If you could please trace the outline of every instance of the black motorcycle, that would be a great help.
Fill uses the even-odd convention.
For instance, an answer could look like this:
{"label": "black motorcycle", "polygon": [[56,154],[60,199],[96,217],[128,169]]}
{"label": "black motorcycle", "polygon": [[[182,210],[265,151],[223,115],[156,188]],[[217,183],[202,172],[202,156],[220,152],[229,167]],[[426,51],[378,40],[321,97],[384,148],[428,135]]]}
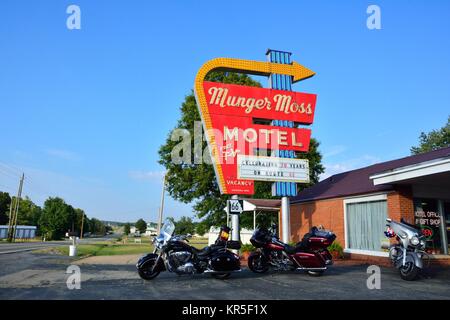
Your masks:
{"label": "black motorcycle", "polygon": [[154,279],[161,272],[165,271],[174,272],[180,275],[185,274],[208,273],[214,277],[220,279],[225,279],[229,277],[231,273],[241,271],[239,257],[228,249],[240,250],[240,242],[228,240],[230,231],[228,227],[222,227],[215,243],[202,249],[198,249],[188,244],[190,235],[174,235],[175,226],[170,220],[166,220],[158,236],[153,239],[154,252],[141,257],[136,265],[140,277],[146,280]]}

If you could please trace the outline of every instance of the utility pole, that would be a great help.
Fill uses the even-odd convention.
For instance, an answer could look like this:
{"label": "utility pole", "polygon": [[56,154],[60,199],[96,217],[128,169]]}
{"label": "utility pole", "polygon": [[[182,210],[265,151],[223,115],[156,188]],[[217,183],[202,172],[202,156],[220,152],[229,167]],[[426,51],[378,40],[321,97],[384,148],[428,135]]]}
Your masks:
{"label": "utility pole", "polygon": [[83,211],[82,218],[81,226],[80,235],[80,239],[83,239],[83,233],[84,219],[84,215],[85,215]]}
{"label": "utility pole", "polygon": [[15,240],[16,235],[17,219],[20,202],[20,200],[22,192],[24,178],[24,174],[22,174],[21,181],[20,179],[19,187],[14,207],[14,211],[11,218],[10,219],[10,226],[8,240],[10,242],[14,242]]}
{"label": "utility pole", "polygon": [[10,236],[12,225],[12,219],[13,207],[15,203],[14,200],[14,196],[12,196],[11,199],[10,208],[8,224],[8,229],[7,238],[9,242],[10,240]]}
{"label": "utility pole", "polygon": [[165,190],[166,178],[166,172],[163,177],[162,191],[161,196],[161,201],[159,211],[158,223],[157,230],[157,234],[159,235],[161,228],[163,215],[164,201]]}

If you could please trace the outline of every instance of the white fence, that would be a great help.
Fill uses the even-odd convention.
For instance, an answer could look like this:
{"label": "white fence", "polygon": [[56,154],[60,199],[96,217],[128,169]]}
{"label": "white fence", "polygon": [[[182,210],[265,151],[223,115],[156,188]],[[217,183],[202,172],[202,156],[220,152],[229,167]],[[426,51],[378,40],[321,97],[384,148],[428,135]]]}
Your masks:
{"label": "white fence", "polygon": [[[35,238],[36,234],[37,227],[35,226],[17,226],[16,229],[16,239],[30,239]],[[0,227],[0,239],[6,239],[8,236],[8,227],[7,225],[3,225],[1,226]]]}
{"label": "white fence", "polygon": [[[253,230],[245,229],[245,228],[240,230],[240,239],[243,245],[244,244],[250,244],[250,239],[253,233]],[[220,230],[220,228],[215,227],[211,227],[208,234],[208,245],[209,245],[213,244],[216,240],[219,234]],[[230,234],[230,238],[231,240],[231,236]]]}

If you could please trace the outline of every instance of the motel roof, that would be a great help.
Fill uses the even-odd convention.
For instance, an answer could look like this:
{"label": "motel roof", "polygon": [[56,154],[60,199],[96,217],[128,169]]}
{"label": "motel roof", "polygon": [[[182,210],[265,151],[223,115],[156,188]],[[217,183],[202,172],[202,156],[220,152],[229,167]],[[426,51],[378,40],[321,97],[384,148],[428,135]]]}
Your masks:
{"label": "motel roof", "polygon": [[376,164],[366,167],[342,173],[331,176],[312,186],[302,191],[296,196],[291,198],[291,203],[296,203],[312,201],[333,198],[371,193],[394,190],[394,186],[390,184],[375,185],[369,177],[376,174],[393,171],[399,168],[410,166],[425,162],[443,158],[450,157],[450,147],[446,147],[438,150]]}

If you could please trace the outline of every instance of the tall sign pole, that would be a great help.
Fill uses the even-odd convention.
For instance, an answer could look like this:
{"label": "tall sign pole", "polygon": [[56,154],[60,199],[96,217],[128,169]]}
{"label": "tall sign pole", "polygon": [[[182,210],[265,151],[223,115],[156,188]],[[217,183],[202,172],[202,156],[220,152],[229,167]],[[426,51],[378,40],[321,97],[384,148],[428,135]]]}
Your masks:
{"label": "tall sign pole", "polygon": [[[290,203],[289,196],[297,196],[297,187],[296,183],[290,182],[275,182],[272,186],[272,196],[281,196],[281,229],[282,241],[286,243],[289,242],[290,234]],[[269,86],[273,89],[292,91],[292,77],[287,75],[277,74],[272,74],[269,78]],[[268,60],[273,63],[287,64],[291,64],[291,53],[269,49],[266,53]],[[285,158],[296,158],[294,150],[273,150],[273,156]],[[273,126],[286,127],[293,128],[295,124],[293,121],[273,120],[272,123]]]}

